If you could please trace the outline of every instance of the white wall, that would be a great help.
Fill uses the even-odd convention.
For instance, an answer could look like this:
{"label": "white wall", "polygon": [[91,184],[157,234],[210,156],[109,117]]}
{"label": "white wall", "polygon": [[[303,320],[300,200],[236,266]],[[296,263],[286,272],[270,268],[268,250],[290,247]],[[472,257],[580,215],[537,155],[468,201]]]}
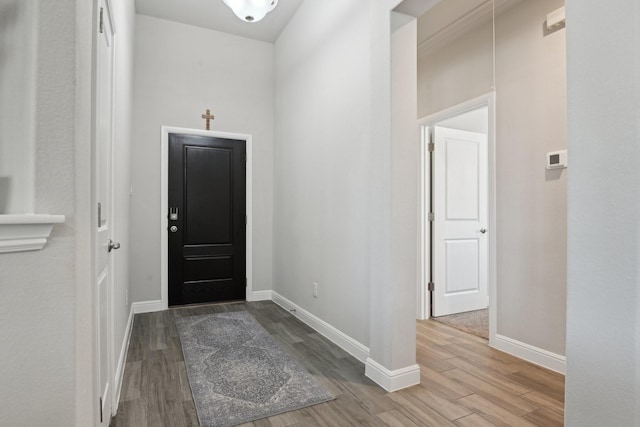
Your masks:
{"label": "white wall", "polygon": [[132,164],[133,197],[131,203],[131,273],[132,301],[160,300],[160,129],[162,125],[204,129],[204,122],[200,117],[208,107],[217,118],[212,122],[212,130],[253,134],[253,214],[253,291],[270,290],[272,286],[273,153],[274,115],[274,81],[273,44],[258,41],[141,15],[136,15],[136,24]]}
{"label": "white wall", "polygon": [[[303,4],[276,43],[276,110],[274,290],[371,349],[366,371],[376,363],[391,371],[412,367],[415,363],[415,303],[417,236],[417,165],[412,163],[418,144],[405,151],[412,138],[392,148],[392,127],[397,137],[406,136],[405,119],[411,122],[409,134],[415,130],[415,23],[402,31],[396,40],[394,103],[392,108],[392,61],[390,11],[398,2],[354,0],[339,2],[307,1]],[[312,282],[319,283],[319,298],[312,297]],[[384,375],[375,379],[388,388]],[[392,109],[397,112],[396,121],[392,126]]]}
{"label": "white wall", "polygon": [[[392,353],[391,367],[395,369],[402,368],[415,364],[416,331],[415,325],[416,302],[414,293],[418,283],[419,215],[419,199],[420,154],[419,133],[414,119],[417,114],[417,58],[415,50],[417,35],[417,22],[414,17],[392,13],[392,19],[403,19],[404,25],[392,30],[390,43],[391,93],[391,231],[392,280],[388,300],[391,304],[393,323],[390,328],[392,339],[392,347],[405,350],[396,354]],[[418,376],[415,383],[419,382]]]}
{"label": "white wall", "polygon": [[[571,170],[545,171],[545,153],[566,148],[566,53],[564,28],[548,34],[543,30],[547,14],[563,5],[563,0],[524,1],[496,18],[496,98],[497,228],[497,333],[507,337],[559,355],[565,354],[566,236],[566,179]],[[419,113],[427,115],[490,91],[492,86],[490,37],[490,23],[455,41],[450,46],[419,60]],[[450,75],[446,71],[449,67],[454,71]]]}
{"label": "white wall", "polygon": [[[422,118],[490,92],[493,85],[492,42],[493,38],[491,25],[485,25],[473,30],[468,34],[450,42],[443,48],[426,52],[418,57],[418,117]],[[454,8],[457,3],[447,3],[442,2],[437,6],[440,11],[446,5]],[[421,18],[419,23],[429,23],[429,19]]]}
{"label": "white wall", "polygon": [[73,226],[75,231],[75,311],[75,379],[75,426],[92,425],[99,414],[94,374],[95,346],[95,317],[93,287],[86,285],[94,283],[96,276],[95,267],[95,231],[97,227],[96,203],[93,194],[93,133],[92,118],[95,102],[93,95],[94,72],[93,53],[96,17],[95,5],[91,2],[75,2],[76,25],[75,32],[76,62],[74,155],[75,161],[74,191],[75,195]]}
{"label": "white wall", "polygon": [[[114,211],[113,232],[114,240],[121,244],[120,250],[112,251],[114,271],[114,350],[113,359],[115,364],[114,373],[118,363],[124,364],[126,356],[123,352],[126,347],[125,334],[131,306],[131,300],[129,296],[131,292],[130,275],[130,257],[131,251],[130,228],[131,147],[132,137],[132,107],[133,83],[135,6],[133,2],[126,0],[112,0],[116,28],[115,45],[114,94],[114,176]],[[111,383],[118,385],[119,377]]]}
{"label": "white wall", "polygon": [[[412,266],[408,263],[395,263],[400,254],[407,254],[413,259],[412,246],[417,254],[416,233],[403,242],[398,232],[404,227],[392,224],[397,217],[411,218],[411,200],[407,205],[406,193],[394,200],[393,188],[408,177],[394,165],[394,138],[405,132],[402,127],[409,118],[396,115],[402,111],[411,111],[416,108],[401,101],[415,102],[414,95],[404,92],[414,86],[415,62],[406,49],[414,49],[416,40],[411,38],[415,32],[415,22],[407,24],[413,26],[406,28],[397,25],[397,20],[391,18],[390,11],[401,2],[397,0],[370,0],[369,5],[370,22],[369,97],[369,120],[370,132],[368,138],[369,190],[370,194],[369,207],[369,285],[370,359],[390,370],[409,368],[408,383],[413,382],[411,376],[419,372],[415,369],[415,296],[416,284],[410,281],[396,282],[400,276],[410,277],[417,272],[417,265]],[[397,269],[408,265],[413,271],[397,271]],[[402,205],[409,207],[409,211],[402,212]],[[404,72],[407,80],[401,84]],[[392,34],[391,21],[396,32]],[[414,204],[419,199],[416,192]],[[418,183],[417,173],[413,180]],[[432,2],[424,2],[424,7]],[[405,165],[411,170],[411,165]]]}
{"label": "white wall", "polygon": [[566,426],[640,426],[640,215],[640,39],[640,6],[636,0],[619,0],[605,6],[577,0],[567,0],[568,87],[570,172],[569,181],[569,233],[567,326]]}
{"label": "white wall", "polygon": [[[33,1],[37,13],[36,72],[33,82],[25,78],[25,90],[34,92],[34,118],[31,128],[22,131],[34,135],[33,206],[37,213],[65,214],[67,222],[55,226],[47,246],[41,251],[0,255],[0,286],[2,290],[0,301],[0,367],[0,426],[83,426],[92,424],[96,416],[97,398],[94,400],[93,368],[94,320],[92,288],[92,260],[91,145],[92,72],[91,57],[94,9],[90,3],[65,0],[59,2]],[[131,60],[133,6],[129,1],[113,1],[120,37],[116,76],[116,194],[121,193],[124,186],[128,197],[128,161]],[[122,259],[116,265],[119,286],[115,291],[115,359],[117,362],[129,310],[126,295],[128,280],[125,246]],[[128,206],[124,204],[116,213],[123,241],[127,241]],[[0,33],[8,26],[21,25],[22,21],[4,21],[0,20]]]}
{"label": "white wall", "polygon": [[[71,426],[75,424],[75,271],[75,247],[76,239],[74,199],[75,167],[74,146],[75,92],[75,1],[63,0],[57,2],[39,1],[38,63],[35,119],[35,210],[39,212],[66,215],[67,221],[54,227],[49,243],[42,251],[20,253],[0,254],[0,379],[0,426]],[[0,29],[12,23],[0,19]]]}
{"label": "white wall", "polygon": [[546,152],[561,150],[567,148],[566,131],[566,53],[564,28],[544,36],[543,29],[547,14],[562,6],[563,0],[527,1],[500,16],[497,22],[496,106],[497,172],[497,239],[498,333],[560,355],[565,355],[566,265],[566,220],[567,176],[572,169],[545,171]]}
{"label": "white wall", "polygon": [[[369,343],[368,279],[369,259],[368,252],[369,214],[368,151],[369,119],[369,27],[368,14],[361,11],[362,1],[331,2],[305,1],[275,44],[276,70],[276,136],[275,157],[274,288],[277,292],[365,345]],[[319,296],[315,300],[312,295],[312,282],[319,283]]]}
{"label": "white wall", "polygon": [[38,0],[0,0],[0,95],[0,170],[0,214],[21,213],[34,213],[34,165],[36,86],[36,67],[38,52]]}

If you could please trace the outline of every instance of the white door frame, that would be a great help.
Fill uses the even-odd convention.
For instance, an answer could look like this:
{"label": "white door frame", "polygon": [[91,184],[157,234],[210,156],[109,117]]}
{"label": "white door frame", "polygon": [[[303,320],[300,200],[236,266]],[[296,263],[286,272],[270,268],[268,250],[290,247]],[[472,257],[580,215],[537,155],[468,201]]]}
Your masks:
{"label": "white door frame", "polygon": [[443,120],[486,106],[488,107],[489,130],[488,135],[488,224],[490,232],[488,246],[488,275],[489,301],[490,307],[489,314],[490,344],[494,339],[497,323],[497,275],[496,238],[497,234],[496,205],[496,166],[495,105],[496,96],[494,91],[417,120],[420,128],[421,161],[420,204],[420,279],[417,292],[418,296],[417,319],[429,319],[430,307],[429,292],[427,288],[430,264],[426,261],[430,256],[429,244],[430,236],[427,213],[428,208],[427,191],[430,187],[430,164],[426,161],[428,152],[427,142],[429,127]]}
{"label": "white door frame", "polygon": [[168,168],[169,164],[168,147],[169,133],[232,139],[245,141],[247,158],[246,167],[246,213],[247,217],[246,232],[246,275],[247,279],[246,296],[247,301],[252,301],[252,227],[253,222],[252,199],[252,176],[253,172],[252,151],[252,136],[248,134],[243,134],[193,129],[167,126],[161,126],[161,201],[160,211],[161,221],[161,309],[168,309],[168,236],[167,232],[168,224]]}

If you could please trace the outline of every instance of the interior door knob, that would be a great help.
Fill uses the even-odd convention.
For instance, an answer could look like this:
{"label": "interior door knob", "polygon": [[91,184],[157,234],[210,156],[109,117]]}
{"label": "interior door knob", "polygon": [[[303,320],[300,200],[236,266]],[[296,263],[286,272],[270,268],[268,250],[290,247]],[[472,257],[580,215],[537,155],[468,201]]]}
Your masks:
{"label": "interior door knob", "polygon": [[483,228],[479,231],[483,234],[485,234],[487,231],[487,229],[485,228]]}
{"label": "interior door knob", "polygon": [[112,250],[116,250],[120,248],[121,246],[119,242],[114,242],[110,239],[109,238],[108,245],[108,252],[111,252]]}

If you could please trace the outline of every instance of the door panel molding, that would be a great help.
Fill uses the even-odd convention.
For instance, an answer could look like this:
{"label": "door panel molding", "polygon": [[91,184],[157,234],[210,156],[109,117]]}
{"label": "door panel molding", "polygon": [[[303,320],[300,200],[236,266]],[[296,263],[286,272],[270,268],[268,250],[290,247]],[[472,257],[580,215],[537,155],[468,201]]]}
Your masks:
{"label": "door panel molding", "polygon": [[432,315],[440,316],[482,309],[488,307],[488,238],[492,231],[487,236],[486,231],[488,224],[488,139],[485,134],[438,126],[433,126],[433,163],[432,208],[435,215],[433,232],[432,277],[435,287],[432,297]]}
{"label": "door panel molding", "polygon": [[252,239],[253,220],[252,193],[253,158],[252,145],[252,135],[175,127],[161,126],[161,200],[159,213],[160,219],[161,250],[160,255],[161,273],[160,277],[161,297],[161,309],[168,309],[168,237],[167,228],[169,224],[167,216],[169,212],[168,195],[169,145],[169,134],[178,134],[211,137],[245,141],[247,158],[246,165],[246,214],[247,218],[246,229],[246,275],[247,279],[246,294],[246,300],[251,302],[253,269],[252,265]]}
{"label": "door panel molding", "polygon": [[[246,222],[246,140],[219,138],[169,133],[169,203],[172,211],[168,212],[172,232],[168,232],[169,250],[169,306],[199,303],[218,302],[246,299]],[[200,259],[217,255],[227,257],[228,262],[193,263],[194,258]],[[188,274],[189,266],[198,265],[199,278]],[[171,212],[182,212],[171,218]]]}

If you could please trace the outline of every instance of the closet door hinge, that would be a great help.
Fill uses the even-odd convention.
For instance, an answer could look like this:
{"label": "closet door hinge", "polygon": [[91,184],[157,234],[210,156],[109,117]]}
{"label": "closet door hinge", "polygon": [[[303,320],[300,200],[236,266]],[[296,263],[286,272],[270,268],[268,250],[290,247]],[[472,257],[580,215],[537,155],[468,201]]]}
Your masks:
{"label": "closet door hinge", "polygon": [[435,220],[435,216],[433,212],[429,212],[428,215],[428,221],[433,222]]}
{"label": "closet door hinge", "polygon": [[430,152],[434,152],[434,150],[435,146],[433,142],[429,142],[428,145],[428,151]]}
{"label": "closet door hinge", "polygon": [[104,19],[103,15],[104,9],[103,7],[100,8],[99,23],[99,30],[100,34],[104,33]]}
{"label": "closet door hinge", "polygon": [[101,396],[99,400],[100,418],[100,423],[104,422],[103,421],[103,409],[102,398]]}
{"label": "closet door hinge", "polygon": [[434,282],[429,282],[428,285],[428,291],[434,291],[435,287],[435,286]]}

